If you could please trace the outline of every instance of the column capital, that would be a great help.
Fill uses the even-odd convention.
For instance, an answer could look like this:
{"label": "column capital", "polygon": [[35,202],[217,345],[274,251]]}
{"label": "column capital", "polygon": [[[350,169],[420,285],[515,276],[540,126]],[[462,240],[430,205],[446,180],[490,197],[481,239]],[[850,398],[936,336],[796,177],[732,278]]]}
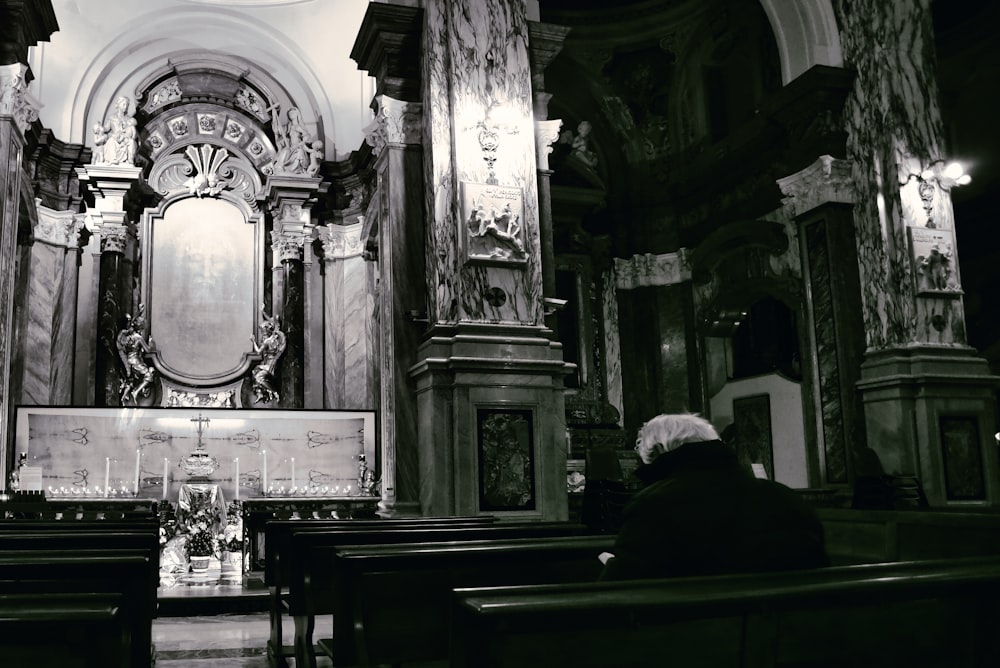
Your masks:
{"label": "column capital", "polygon": [[561,119],[554,119],[550,120],[535,120],[535,135],[538,165],[538,169],[549,170],[548,156],[552,153],[552,145],[558,140],[560,131],[563,123]]}
{"label": "column capital", "polygon": [[387,94],[402,100],[417,101],[421,95],[420,51],[423,28],[423,9],[392,4],[375,2],[369,4],[351,52],[350,57],[358,64],[358,68],[366,71],[376,79],[376,92],[380,95]]}
{"label": "column capital", "polygon": [[387,145],[420,144],[422,139],[422,103],[410,102],[395,99],[386,95],[376,96],[374,103],[376,112],[374,121],[364,128],[365,140],[373,149],[376,158]]}
{"label": "column capital", "polygon": [[30,78],[30,71],[28,67],[20,62],[7,65],[0,65],[0,115],[7,115],[12,117],[22,134],[26,133],[31,124],[38,118],[38,104],[27,92],[28,82]]}
{"label": "column capital", "polygon": [[801,215],[824,204],[833,203],[854,204],[854,196],[850,161],[835,158],[829,155],[822,155],[809,166],[793,174],[775,180],[784,196],[783,204],[792,216]]}
{"label": "column capital", "polygon": [[111,252],[124,253],[128,243],[128,228],[122,225],[116,224],[102,224],[99,229],[100,243],[101,253]]}
{"label": "column capital", "polygon": [[691,270],[688,250],[682,247],[679,251],[672,253],[635,255],[628,260],[615,258],[614,263],[616,278],[616,288],[621,289],[633,289],[641,287],[674,285],[691,280]]}
{"label": "column capital", "polygon": [[41,204],[40,198],[36,198],[37,222],[33,230],[34,240],[71,249],[78,249],[81,244],[81,235],[85,227],[85,216],[70,210],[55,210]]}
{"label": "column capital", "polygon": [[323,258],[327,261],[341,260],[363,255],[364,247],[362,234],[364,226],[363,216],[358,216],[358,222],[350,225],[329,225],[317,227],[318,235],[323,247]]}

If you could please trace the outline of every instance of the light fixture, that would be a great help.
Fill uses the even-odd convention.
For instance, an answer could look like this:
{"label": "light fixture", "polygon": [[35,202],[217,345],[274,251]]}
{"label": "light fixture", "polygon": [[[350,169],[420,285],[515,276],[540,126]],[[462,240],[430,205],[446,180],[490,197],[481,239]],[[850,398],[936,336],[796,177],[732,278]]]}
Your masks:
{"label": "light fixture", "polygon": [[938,159],[933,161],[919,172],[911,172],[908,181],[915,179],[919,182],[918,191],[924,209],[927,215],[926,227],[932,229],[938,227],[933,218],[933,210],[936,191],[935,184],[948,192],[955,186],[965,185],[971,182],[971,177],[965,170],[962,164],[956,161],[952,161],[946,164],[944,160]]}

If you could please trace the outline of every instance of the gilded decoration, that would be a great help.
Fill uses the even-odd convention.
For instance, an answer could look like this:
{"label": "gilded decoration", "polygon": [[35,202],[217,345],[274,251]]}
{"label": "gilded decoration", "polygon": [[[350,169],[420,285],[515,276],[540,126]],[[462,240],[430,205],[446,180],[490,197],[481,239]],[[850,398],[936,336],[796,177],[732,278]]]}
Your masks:
{"label": "gilded decoration", "polygon": [[845,203],[850,204],[854,202],[853,181],[851,175],[851,163],[846,160],[836,159],[829,155],[823,155],[808,167],[796,173],[777,180],[777,184],[784,195],[783,202],[793,218],[826,203]]}
{"label": "gilded decoration", "polygon": [[657,255],[651,254],[635,255],[629,260],[614,258],[615,267],[616,285],[617,289],[635,289],[640,287],[673,285],[691,280],[691,270],[687,249],[682,248],[677,252]]}
{"label": "gilded decoration", "polygon": [[26,133],[29,127],[38,117],[37,110],[28,95],[24,74],[26,67],[18,62],[10,65],[0,66],[0,114],[11,116],[22,133]]}

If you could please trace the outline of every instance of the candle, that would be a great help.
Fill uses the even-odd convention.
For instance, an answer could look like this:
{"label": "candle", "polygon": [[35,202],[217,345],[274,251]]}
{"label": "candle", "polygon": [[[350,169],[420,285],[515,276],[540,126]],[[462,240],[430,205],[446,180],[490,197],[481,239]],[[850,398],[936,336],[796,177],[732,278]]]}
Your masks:
{"label": "candle", "polygon": [[164,458],[163,463],[162,495],[164,501],[167,497],[168,475],[168,458]]}
{"label": "candle", "polygon": [[293,456],[291,459],[291,487],[292,489],[296,488],[296,482],[295,463],[295,459]]}
{"label": "candle", "polygon": [[110,470],[110,458],[106,456],[106,463],[104,485],[104,496],[107,497],[108,495],[109,482]]}
{"label": "candle", "polygon": [[137,496],[139,492],[140,473],[140,469],[141,449],[137,447],[136,452],[135,472],[134,481],[134,486],[133,493]]}
{"label": "candle", "polygon": [[262,484],[261,489],[263,494],[266,495],[268,487],[267,486],[268,471],[267,466],[267,454],[265,449],[262,452],[263,461],[262,474]]}
{"label": "candle", "polygon": [[239,460],[238,456],[235,460],[235,499],[239,501],[240,495],[240,479]]}

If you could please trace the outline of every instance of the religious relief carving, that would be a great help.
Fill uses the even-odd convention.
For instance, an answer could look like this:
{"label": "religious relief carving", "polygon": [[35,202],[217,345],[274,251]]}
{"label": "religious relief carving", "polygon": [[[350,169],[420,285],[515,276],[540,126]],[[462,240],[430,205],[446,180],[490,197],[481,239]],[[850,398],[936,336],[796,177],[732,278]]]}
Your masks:
{"label": "religious relief carving", "polygon": [[910,226],[908,228],[914,272],[915,286],[918,294],[945,295],[960,295],[961,291],[954,260],[954,240],[951,230],[943,230]]}
{"label": "religious relief carving", "polygon": [[799,172],[777,180],[778,187],[785,196],[782,200],[791,217],[799,215],[827,203],[854,203],[853,182],[851,175],[851,163],[846,160],[836,159],[829,155],[822,155],[812,164]]}
{"label": "religious relief carving", "polygon": [[616,281],[616,288],[621,289],[634,289],[639,287],[672,285],[691,280],[691,269],[688,257],[687,250],[682,248],[678,252],[657,255],[651,254],[635,255],[629,260],[614,258]]}
{"label": "religious relief carving", "polygon": [[234,390],[200,393],[189,391],[180,391],[168,386],[166,389],[165,406],[170,407],[236,408]]}
{"label": "religious relief carving", "polygon": [[278,392],[275,372],[277,364],[286,347],[286,337],[281,328],[278,316],[269,317],[262,304],[261,313],[263,319],[261,326],[262,338],[259,345],[255,337],[251,337],[254,352],[262,355],[262,360],[253,369],[251,373],[253,384],[252,388],[255,396],[255,403],[269,403],[278,401],[280,397]]}
{"label": "religious relief carving", "polygon": [[27,98],[27,85],[21,72],[22,65],[17,63],[7,66],[0,66],[0,114],[12,116],[16,124],[23,134],[27,131],[29,127],[38,117],[37,111]]}
{"label": "religious relief carving", "polygon": [[119,389],[121,404],[137,406],[140,398],[149,397],[156,373],[152,366],[145,361],[145,354],[151,349],[145,339],[145,306],[140,304],[138,312],[134,318],[130,315],[126,315],[126,327],[120,330],[116,338],[117,349],[124,368]]}
{"label": "religious relief carving", "polygon": [[245,83],[240,86],[234,101],[237,107],[241,108],[262,119],[266,118],[266,111],[265,106],[258,94]]}
{"label": "religious relief carving", "polygon": [[154,90],[148,97],[148,101],[145,107],[146,111],[150,112],[171,102],[181,98],[181,92],[177,78],[172,78],[163,83]]}
{"label": "religious relief carving", "polygon": [[120,95],[115,101],[114,108],[104,123],[96,123],[93,127],[94,138],[93,163],[101,165],[122,165],[133,166],[137,147],[137,133],[136,122],[129,98]]}
{"label": "religious relief carving", "polygon": [[303,125],[301,113],[297,107],[290,107],[286,113],[286,120],[282,123],[278,104],[272,108],[272,128],[274,133],[277,152],[273,162],[264,169],[265,173],[279,175],[304,175],[312,177],[318,173],[323,155],[323,142],[314,136],[310,135]]}
{"label": "religious relief carving", "polygon": [[523,196],[520,188],[465,182],[462,186],[463,235],[467,259],[500,262],[522,262],[526,260],[522,228]]}

